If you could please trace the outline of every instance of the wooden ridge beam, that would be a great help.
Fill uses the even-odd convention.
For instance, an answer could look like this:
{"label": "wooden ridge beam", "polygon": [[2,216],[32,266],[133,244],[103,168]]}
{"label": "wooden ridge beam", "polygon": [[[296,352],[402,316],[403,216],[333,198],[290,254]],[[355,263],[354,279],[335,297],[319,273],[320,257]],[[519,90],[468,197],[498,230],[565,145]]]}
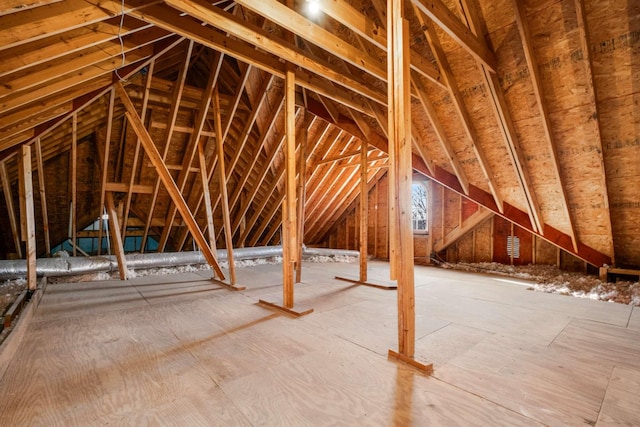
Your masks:
{"label": "wooden ridge beam", "polygon": [[522,43],[525,57],[530,74],[534,94],[541,118],[544,132],[547,149],[551,156],[551,166],[559,188],[560,196],[560,200],[563,212],[567,220],[567,227],[568,233],[571,239],[574,251],[578,251],[578,241],[575,230],[574,220],[569,208],[569,202],[565,184],[565,180],[559,167],[557,149],[549,115],[548,110],[544,101],[542,82],[532,43],[524,7],[518,0],[513,0],[513,6],[516,13],[516,20]]}
{"label": "wooden ridge beam", "polygon": [[175,183],[154,143],[140,119],[132,102],[121,83],[116,83],[116,91],[123,102],[127,111],[127,117],[133,129],[140,139],[147,155],[159,174],[164,185],[172,200],[178,207],[181,217],[185,222],[201,250],[205,258],[221,279],[225,277],[217,262],[216,257],[207,242]]}

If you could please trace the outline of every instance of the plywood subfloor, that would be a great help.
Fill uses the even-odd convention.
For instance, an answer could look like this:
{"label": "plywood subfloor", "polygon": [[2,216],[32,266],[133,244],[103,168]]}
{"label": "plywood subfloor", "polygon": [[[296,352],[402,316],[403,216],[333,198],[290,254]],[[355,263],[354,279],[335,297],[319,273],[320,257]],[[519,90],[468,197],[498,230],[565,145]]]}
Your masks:
{"label": "plywood subfloor", "polygon": [[[385,358],[388,348],[396,348],[396,292],[338,282],[332,277],[357,272],[356,264],[304,264],[304,283],[295,286],[296,301],[316,311],[298,320],[256,305],[258,298],[275,299],[280,295],[280,265],[264,265],[238,270],[239,283],[248,287],[244,292],[231,292],[206,281],[207,272],[117,281],[50,285],[19,349],[0,384],[0,425],[41,426],[146,425],[180,426],[443,425],[535,426],[540,425],[640,425],[640,335],[637,311],[633,307],[528,291],[525,284],[499,278],[416,266],[417,358],[435,364],[435,375],[429,378]],[[388,264],[374,261],[370,269],[370,280],[387,278]]]}

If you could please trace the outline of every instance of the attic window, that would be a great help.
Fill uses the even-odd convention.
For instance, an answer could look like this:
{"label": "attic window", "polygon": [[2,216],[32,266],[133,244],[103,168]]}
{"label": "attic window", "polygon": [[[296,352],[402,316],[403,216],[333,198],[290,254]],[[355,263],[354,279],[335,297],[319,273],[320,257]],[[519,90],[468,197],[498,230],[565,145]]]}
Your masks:
{"label": "attic window", "polygon": [[414,182],[412,186],[412,220],[414,233],[424,233],[428,232],[428,194],[426,184],[421,182]]}

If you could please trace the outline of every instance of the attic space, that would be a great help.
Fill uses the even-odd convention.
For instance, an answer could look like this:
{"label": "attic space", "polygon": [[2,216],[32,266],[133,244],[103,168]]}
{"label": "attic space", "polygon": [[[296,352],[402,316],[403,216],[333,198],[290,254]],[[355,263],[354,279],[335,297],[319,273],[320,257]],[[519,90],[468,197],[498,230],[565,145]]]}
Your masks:
{"label": "attic space", "polygon": [[[639,411],[623,396],[640,394],[640,191],[640,1],[625,0],[0,0],[0,315],[0,414],[10,413],[11,425],[175,424],[180,425],[423,425],[428,424],[579,425],[640,424]],[[31,394],[49,399],[39,414],[21,406]],[[85,397],[87,412],[81,408],[66,421],[63,412]],[[55,395],[58,386],[88,393]],[[559,398],[556,390],[577,393],[575,400]],[[54,359],[60,373],[42,367]]]}

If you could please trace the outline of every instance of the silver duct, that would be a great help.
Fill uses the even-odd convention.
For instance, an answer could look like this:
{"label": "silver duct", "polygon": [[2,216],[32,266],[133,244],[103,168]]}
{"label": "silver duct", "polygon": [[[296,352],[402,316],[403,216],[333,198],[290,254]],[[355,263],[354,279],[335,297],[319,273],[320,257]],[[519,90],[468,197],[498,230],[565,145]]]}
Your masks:
{"label": "silver duct", "polygon": [[[113,272],[118,271],[117,259],[113,256],[93,256],[91,257],[65,257],[41,258],[37,260],[37,275],[53,277],[103,272]],[[126,255],[127,267],[131,269],[143,269],[159,267],[172,267],[184,265],[195,265],[207,263],[201,252],[194,251],[187,252],[132,254]],[[263,247],[239,248],[234,249],[234,260],[239,261],[253,259],[277,257],[282,256],[282,246],[265,246]],[[8,280],[25,277],[27,273],[26,260],[0,260],[0,280]],[[302,253],[306,256],[351,256],[356,257],[360,254],[356,251],[313,248],[305,248]],[[217,250],[217,257],[218,261],[227,261],[227,250]]]}

